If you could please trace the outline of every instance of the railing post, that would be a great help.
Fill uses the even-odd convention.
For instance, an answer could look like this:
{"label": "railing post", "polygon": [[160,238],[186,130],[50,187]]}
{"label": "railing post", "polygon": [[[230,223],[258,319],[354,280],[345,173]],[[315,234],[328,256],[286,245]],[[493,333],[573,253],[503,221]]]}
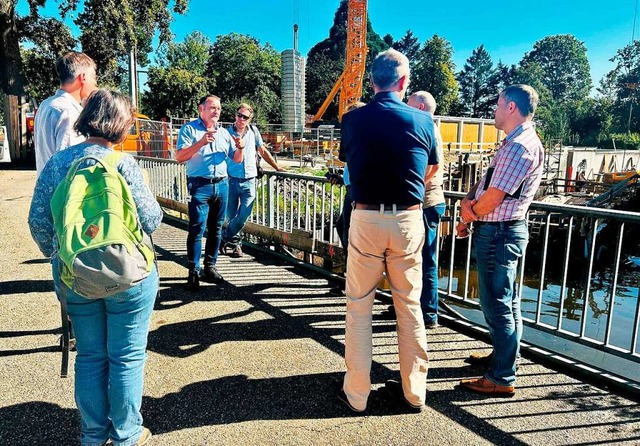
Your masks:
{"label": "railing post", "polygon": [[272,175],[268,175],[267,182],[267,196],[268,216],[266,226],[271,228],[275,227],[275,220],[274,216],[275,208],[275,177]]}

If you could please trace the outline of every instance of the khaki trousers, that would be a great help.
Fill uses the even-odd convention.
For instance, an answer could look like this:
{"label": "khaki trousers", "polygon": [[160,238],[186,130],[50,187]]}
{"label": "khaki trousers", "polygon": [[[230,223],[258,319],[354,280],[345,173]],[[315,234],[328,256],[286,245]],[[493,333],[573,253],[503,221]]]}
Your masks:
{"label": "khaki trousers", "polygon": [[426,397],[426,381],[428,369],[427,342],[420,302],[422,286],[421,250],[424,242],[424,226],[421,210],[401,211],[395,213],[355,209],[352,213],[349,240],[346,289],[347,301],[345,348],[346,373],[343,388],[351,404],[358,410],[365,410],[371,386],[370,374],[372,359],[372,311],[376,288],[385,270],[391,287],[397,322],[400,373],[405,398],[413,405],[423,405]]}

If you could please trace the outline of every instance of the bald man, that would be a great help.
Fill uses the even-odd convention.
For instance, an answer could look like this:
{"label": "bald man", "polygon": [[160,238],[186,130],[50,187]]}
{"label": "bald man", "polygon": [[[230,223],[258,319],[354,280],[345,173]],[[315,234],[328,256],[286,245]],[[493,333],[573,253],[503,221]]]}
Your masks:
{"label": "bald man", "polygon": [[[430,329],[438,328],[438,270],[437,266],[438,252],[438,227],[445,210],[445,202],[443,188],[443,168],[444,158],[442,138],[438,126],[434,122],[434,131],[437,142],[437,151],[439,164],[430,165],[425,176],[425,195],[423,205],[423,218],[425,229],[425,241],[422,252],[423,260],[422,266],[423,274],[423,285],[421,297],[421,306],[424,318],[425,328]],[[408,100],[408,105],[434,116],[437,104],[433,96],[425,91],[419,91],[412,94]]]}

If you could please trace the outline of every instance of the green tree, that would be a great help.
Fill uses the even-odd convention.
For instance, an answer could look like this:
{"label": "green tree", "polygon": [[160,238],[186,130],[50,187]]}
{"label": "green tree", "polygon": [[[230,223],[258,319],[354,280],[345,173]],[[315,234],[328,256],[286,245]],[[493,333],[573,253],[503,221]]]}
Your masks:
{"label": "green tree", "polygon": [[205,76],[211,45],[210,40],[200,32],[194,31],[185,37],[184,42],[171,42],[162,44],[157,55],[158,65],[149,68],[147,83],[148,90],[142,94],[141,102],[145,113],[157,119],[168,117],[189,117],[197,115],[197,104],[199,99],[207,93],[207,80]]}
{"label": "green tree", "polygon": [[[307,87],[306,104],[307,112],[315,114],[326,98],[345,67],[347,30],[347,14],[348,4],[347,0],[342,0],[335,14],[333,24],[329,32],[329,37],[313,46],[308,54],[306,69],[306,81]],[[364,79],[368,78],[369,70],[372,59],[380,52],[390,47],[374,30],[369,19],[367,17],[367,45],[369,52],[366,61],[365,74]],[[323,119],[328,120],[336,120],[338,111],[337,97],[327,110]],[[362,100],[366,102],[372,98],[373,92],[365,82],[363,86],[363,95]]]}
{"label": "green tree", "polygon": [[573,145],[579,145],[596,146],[601,141],[607,139],[612,130],[613,118],[612,108],[614,103],[605,96],[600,96],[595,98],[589,97],[575,103],[575,105],[569,109],[569,113],[571,124],[571,128],[573,135]]}
{"label": "green tree", "polygon": [[[315,114],[327,96],[329,92],[344,69],[344,60],[333,58],[329,47],[322,50],[316,51],[311,51],[307,59],[306,72],[306,105],[308,113]],[[335,101],[329,108],[325,114],[324,119],[337,116],[337,104]]]}
{"label": "green tree", "polygon": [[505,88],[513,83],[515,68],[512,64],[511,66],[505,64],[500,60],[496,66],[494,71],[488,83],[494,88],[495,98],[496,102],[499,92]]}
{"label": "green tree", "polygon": [[[148,65],[148,55],[152,49],[152,38],[157,30],[160,42],[170,42],[172,35],[169,26],[172,20],[171,12],[182,14],[186,11],[188,0],[176,0],[169,9],[168,3],[164,0],[84,0],[84,8],[75,21],[81,30],[80,40],[83,50],[95,60],[99,69],[99,80],[102,85],[121,86],[126,71],[125,67],[129,52],[135,49],[139,65]],[[79,0],[69,0],[77,6]]]}
{"label": "green tree", "polygon": [[206,71],[212,43],[206,36],[199,31],[194,31],[186,36],[183,42],[179,43],[171,42],[164,44],[160,52],[161,66],[189,70],[195,74],[204,75]]}
{"label": "green tree", "polygon": [[492,82],[495,72],[491,58],[484,45],[480,45],[478,48],[474,49],[471,55],[466,61],[463,70],[458,73],[457,78],[460,90],[460,102],[462,115],[480,118],[488,118],[492,114],[495,103],[495,86]]}
{"label": "green tree", "polygon": [[532,51],[526,54],[522,60],[521,65],[532,63],[538,64],[540,70],[538,79],[548,90],[552,99],[562,101],[583,99],[588,96],[592,85],[589,64],[586,54],[586,45],[571,35],[555,35],[546,37],[536,42]]}
{"label": "green tree", "polygon": [[[64,0],[59,3],[60,20],[64,20],[71,11],[82,10],[74,22],[80,27],[82,50],[97,61],[99,80],[104,85],[121,85],[124,71],[121,65],[131,49],[136,49],[141,66],[147,64],[147,56],[151,49],[152,40],[158,31],[160,42],[168,42],[172,36],[169,26],[172,20],[172,13],[184,14],[189,0],[176,0],[170,4],[165,0],[126,0],[122,1],[108,0]],[[19,44],[21,37],[18,27],[19,17],[15,11],[17,0],[0,0],[0,88],[7,96],[6,104],[24,94],[24,73],[22,57]],[[39,11],[46,5],[47,0],[29,0],[30,15],[34,21],[40,17]],[[31,63],[37,64],[46,62],[27,53]],[[61,29],[52,30],[52,35]]]}
{"label": "green tree", "polygon": [[616,64],[615,68],[605,75],[600,83],[599,93],[605,98],[609,100],[613,117],[612,130],[616,132],[640,132],[640,42],[636,41],[619,50],[610,60]]}
{"label": "green tree", "polygon": [[411,30],[407,30],[401,39],[392,43],[391,47],[404,54],[409,60],[410,65],[410,69],[413,70],[417,61],[420,48],[420,44],[419,39],[415,36]]}
{"label": "green tree", "polygon": [[272,122],[279,122],[281,118],[281,102],[280,98],[281,74],[281,61],[280,54],[268,44],[261,46],[258,40],[246,35],[232,33],[227,35],[219,36],[210,48],[209,58],[206,69],[208,91],[221,97],[223,105],[222,120],[233,120],[237,104],[241,101],[245,101],[253,105],[256,120],[261,123]]}
{"label": "green tree", "polygon": [[18,26],[24,43],[34,45],[29,48],[23,48],[21,52],[23,61],[24,73],[26,80],[25,89],[28,96],[39,103],[54,92],[59,86],[59,81],[55,68],[56,59],[76,45],[76,41],[73,37],[69,28],[62,22],[56,19],[28,16],[20,21]]}
{"label": "green tree", "polygon": [[172,117],[183,118],[196,116],[199,99],[206,94],[206,78],[187,69],[170,67],[169,68],[153,66],[149,68],[147,82],[148,90],[142,94],[141,101],[145,113],[156,119]]}
{"label": "green tree", "polygon": [[452,59],[453,51],[451,44],[447,40],[435,35],[424,43],[419,52],[411,81],[412,87],[412,91],[423,90],[429,91],[434,97],[438,104],[438,113],[444,115],[449,113],[457,102],[458,86],[455,75],[455,65]]}
{"label": "green tree", "polygon": [[17,21],[19,18],[16,13],[15,8],[18,0],[0,0],[0,89],[8,96],[21,96],[24,92],[24,76],[19,44],[20,38]]}

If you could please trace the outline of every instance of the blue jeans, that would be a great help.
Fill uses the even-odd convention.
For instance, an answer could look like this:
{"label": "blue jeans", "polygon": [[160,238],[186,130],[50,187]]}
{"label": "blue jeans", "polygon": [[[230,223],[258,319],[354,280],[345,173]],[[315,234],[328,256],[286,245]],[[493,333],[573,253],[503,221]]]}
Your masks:
{"label": "blue jeans", "polygon": [[150,275],[137,286],[116,295],[102,299],[86,299],[67,288],[60,280],[56,260],[54,259],[53,277],[58,296],[63,285],[67,297],[68,311],[75,332],[77,353],[75,364],[75,400],[81,415],[81,445],[86,446],[103,445],[110,437],[115,445],[122,446],[136,445],[142,432],[142,418],[140,411],[142,401],[144,368],[150,319],[158,289],[158,274],[154,266]]}
{"label": "blue jeans", "polygon": [[208,233],[205,248],[204,266],[212,266],[216,264],[220,245],[224,220],[227,207],[228,193],[228,182],[226,178],[219,182],[214,184],[193,178],[188,178],[188,187],[191,198],[188,204],[189,220],[187,243],[187,255],[190,269],[199,271],[202,248],[202,238],[206,228]]}
{"label": "blue jeans", "polygon": [[228,224],[222,235],[223,242],[234,246],[242,246],[240,232],[251,214],[256,196],[256,178],[244,179],[240,179],[229,177],[229,186],[227,210],[226,209]]}
{"label": "blue jeans", "polygon": [[342,211],[336,223],[336,229],[340,238],[343,248],[346,257],[348,250],[348,239],[351,217],[352,211],[353,201],[350,194],[350,187],[346,185],[345,189],[345,193],[343,201],[343,206]]}
{"label": "blue jeans", "polygon": [[424,317],[425,325],[433,324],[437,323],[438,317],[438,267],[437,262],[438,240],[438,227],[442,216],[445,210],[445,204],[443,203],[431,207],[423,209],[423,218],[425,229],[425,242],[423,246],[422,253],[423,261],[422,265],[423,277],[423,287],[420,301]]}
{"label": "blue jeans", "polygon": [[516,377],[516,359],[519,354],[520,341],[522,334],[521,302],[517,293],[516,280],[519,262],[525,252],[528,241],[528,229],[526,220],[515,222],[503,222],[496,224],[476,224],[473,236],[473,241],[479,280],[480,302],[490,333],[494,349],[491,367],[485,376],[495,384],[509,386],[514,384]]}

